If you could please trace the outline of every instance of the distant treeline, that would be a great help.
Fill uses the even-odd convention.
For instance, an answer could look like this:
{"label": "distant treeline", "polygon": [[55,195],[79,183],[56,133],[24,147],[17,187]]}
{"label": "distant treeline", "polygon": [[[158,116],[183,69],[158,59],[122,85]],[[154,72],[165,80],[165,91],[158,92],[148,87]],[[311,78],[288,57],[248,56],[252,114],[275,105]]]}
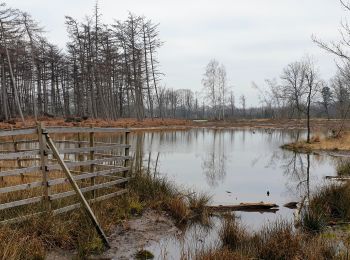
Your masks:
{"label": "distant treeline", "polygon": [[66,17],[65,21],[69,38],[65,51],[61,50],[45,38],[42,29],[30,15],[19,10],[10,8],[3,3],[0,7],[0,67],[1,71],[0,94],[0,118],[7,119],[14,117],[50,115],[51,116],[75,116],[97,118],[115,119],[121,117],[136,117],[140,119],[147,117],[161,117],[175,114],[176,106],[180,99],[181,91],[167,90],[159,84],[161,73],[158,68],[157,52],[162,43],[159,38],[158,31],[158,25],[144,17],[136,16],[130,13],[126,21],[116,21],[109,25],[102,23],[98,5],[95,6],[93,15],[80,22],[71,17]]}
{"label": "distant treeline", "polygon": [[124,21],[115,20],[114,24],[104,24],[97,3],[91,16],[87,16],[82,22],[70,17],[64,17],[69,40],[64,50],[47,40],[40,25],[27,13],[8,7],[2,2],[0,9],[0,120],[8,120],[15,117],[40,116],[117,119],[123,117],[135,117],[141,120],[146,117],[168,117],[194,119],[210,118],[215,119],[240,118],[276,118],[283,117],[298,118],[304,115],[322,117],[347,117],[350,109],[350,68],[347,54],[348,42],[346,42],[350,29],[345,25],[343,37],[345,42],[330,46],[314,39],[321,47],[335,54],[343,60],[343,65],[338,65],[339,73],[329,82],[321,80],[313,63],[308,59],[289,64],[278,79],[267,80],[267,86],[256,88],[260,91],[261,107],[246,108],[247,98],[242,94],[236,104],[233,90],[227,87],[225,67],[214,60],[210,61],[203,75],[203,91],[195,92],[189,89],[176,89],[166,88],[161,81],[163,75],[160,70],[157,53],[162,44],[159,34],[159,26],[146,18],[129,13],[128,18]]}

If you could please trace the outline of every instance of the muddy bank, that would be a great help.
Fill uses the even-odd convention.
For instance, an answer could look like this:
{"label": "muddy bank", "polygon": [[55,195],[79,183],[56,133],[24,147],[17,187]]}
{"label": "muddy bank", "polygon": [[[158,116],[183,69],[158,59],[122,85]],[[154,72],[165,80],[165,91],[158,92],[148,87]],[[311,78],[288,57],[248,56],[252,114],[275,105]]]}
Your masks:
{"label": "muddy bank", "polygon": [[[157,242],[163,238],[172,234],[176,234],[179,231],[174,222],[168,214],[164,212],[160,212],[152,210],[148,210],[141,216],[133,219],[127,220],[121,225],[118,225],[109,237],[111,248],[102,254],[97,256],[91,256],[90,259],[122,259],[120,260],[134,259],[135,254],[140,250],[145,249],[151,242]],[[76,252],[54,251],[49,253],[46,259],[50,260],[71,259],[76,255]]]}
{"label": "muddy bank", "polygon": [[138,251],[146,247],[149,243],[159,241],[160,239],[173,233],[174,234],[179,231],[176,227],[172,219],[165,213],[160,213],[150,210],[144,213],[140,218],[129,220],[122,226],[118,226],[110,237],[111,248],[99,257],[113,259],[132,259]]}

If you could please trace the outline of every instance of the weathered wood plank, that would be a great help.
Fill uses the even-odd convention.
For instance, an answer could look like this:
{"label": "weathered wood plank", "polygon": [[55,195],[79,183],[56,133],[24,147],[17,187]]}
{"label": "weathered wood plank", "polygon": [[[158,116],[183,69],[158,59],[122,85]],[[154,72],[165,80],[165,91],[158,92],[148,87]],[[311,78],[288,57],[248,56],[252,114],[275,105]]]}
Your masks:
{"label": "weathered wood plank", "polygon": [[[32,214],[18,217],[7,220],[0,221],[0,225],[4,225],[17,223],[22,222],[31,218],[34,217],[44,214],[44,212],[40,212]],[[127,188],[119,191],[105,195],[96,198],[92,200],[89,200],[89,203],[93,203],[109,199],[118,196],[122,195],[128,192]],[[53,215],[57,215],[71,211],[77,209],[81,207],[81,206],[80,202],[76,204],[70,205],[65,207],[54,210],[52,212]]]}
{"label": "weathered wood plank", "polygon": [[[119,184],[127,182],[131,179],[129,178],[122,178],[114,181],[97,184],[96,185],[83,188],[80,188],[80,191],[83,193],[109,187]],[[76,192],[74,191],[70,191],[66,192],[58,193],[50,195],[50,200],[55,200],[65,198],[71,196],[76,195]]]}
{"label": "weathered wood plank", "polygon": [[0,204],[0,210],[8,209],[11,208],[19,206],[31,204],[39,202],[43,199],[42,198],[40,195],[40,197],[36,197],[20,200],[6,203],[2,204]]}
{"label": "weathered wood plank", "polygon": [[99,133],[109,133],[126,132],[130,132],[130,130],[126,128],[99,128],[81,127],[47,127],[46,129],[47,133],[52,134],[72,133],[88,133],[92,132]]}
{"label": "weathered wood plank", "polygon": [[[26,140],[16,140],[16,142],[20,144],[23,143],[36,143],[39,141],[36,139],[30,139]],[[5,142],[0,142],[0,146],[1,145],[13,144],[13,141],[3,141]]]}
{"label": "weathered wood plank", "polygon": [[0,225],[4,225],[17,223],[22,222],[36,216],[38,216],[44,213],[42,212],[37,212],[39,213],[35,213],[28,215],[18,217],[6,220],[0,221]]}
{"label": "weathered wood plank", "polygon": [[[89,141],[85,141],[81,140],[82,141],[68,140],[54,140],[53,139],[54,143],[65,144],[84,144],[89,145],[90,142]],[[95,142],[95,145],[103,146],[104,145],[112,145],[118,147],[123,148],[127,146],[131,146],[128,144],[113,143],[101,142]]]}
{"label": "weathered wood plank", "polygon": [[[122,195],[128,192],[127,188],[119,191],[105,195],[97,197],[97,198],[89,200],[89,203],[93,203],[105,200],[118,196]],[[76,209],[81,207],[81,204],[79,203],[71,205],[65,207],[54,210],[53,209],[53,214],[56,215],[68,212]]]}
{"label": "weathered wood plank", "polygon": [[31,172],[38,171],[42,168],[39,166],[30,166],[32,167],[28,167],[14,170],[4,171],[0,171],[0,177],[17,176],[21,176],[19,175],[29,173]]}
{"label": "weathered wood plank", "polygon": [[15,159],[24,157],[35,156],[40,154],[39,150],[29,150],[27,151],[12,152],[8,153],[0,153],[0,160],[2,160]]}
{"label": "weathered wood plank", "polygon": [[0,194],[11,192],[24,190],[28,190],[36,187],[40,187],[43,186],[43,182],[41,181],[39,182],[35,182],[23,184],[12,186],[1,188],[0,189]]}
{"label": "weathered wood plank", "polygon": [[101,151],[108,151],[113,150],[119,148],[123,148],[126,146],[122,145],[107,145],[105,146],[86,147],[74,148],[70,148],[58,149],[60,154],[79,153],[83,153]]}
{"label": "weathered wood plank", "polygon": [[[99,159],[82,161],[74,162],[67,162],[66,165],[69,169],[70,168],[81,166],[87,166],[93,164],[101,164],[105,162],[122,161],[123,161],[126,159],[131,159],[131,157],[129,156],[113,156],[115,157]],[[61,169],[61,166],[59,165],[49,165],[48,168],[48,170],[57,170]]]}
{"label": "weathered wood plank", "polygon": [[26,135],[37,134],[37,130],[35,128],[31,128],[29,129],[24,129],[8,130],[0,130],[0,137],[4,137],[20,135]]}
{"label": "weathered wood plank", "polygon": [[[103,177],[105,176],[110,177],[109,174],[112,174],[122,172],[129,170],[129,168],[127,167],[118,167],[120,168],[116,168],[108,170],[98,171],[93,173],[89,173],[77,175],[73,176],[74,180],[80,180],[87,179],[93,177]],[[69,182],[70,181],[66,178],[58,178],[60,179],[56,179],[50,180],[48,181],[48,185],[51,186],[55,185],[62,184]]]}

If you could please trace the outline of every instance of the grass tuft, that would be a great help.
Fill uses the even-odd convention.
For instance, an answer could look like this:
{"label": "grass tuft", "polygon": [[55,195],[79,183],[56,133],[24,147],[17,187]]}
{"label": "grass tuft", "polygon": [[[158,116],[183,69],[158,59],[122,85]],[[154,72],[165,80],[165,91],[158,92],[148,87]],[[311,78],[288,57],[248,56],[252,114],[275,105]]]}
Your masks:
{"label": "grass tuft", "polygon": [[319,233],[325,230],[325,229],[327,225],[325,217],[323,213],[321,212],[315,211],[309,209],[302,213],[302,222],[301,220],[303,230],[310,233]]}
{"label": "grass tuft", "polygon": [[322,214],[326,221],[332,221],[337,220],[350,221],[350,184],[337,185],[339,184],[332,184],[324,187],[318,190],[318,192],[314,194],[310,202],[309,209],[315,214]]}
{"label": "grass tuft", "polygon": [[151,251],[145,250],[141,250],[137,252],[135,256],[135,258],[141,260],[154,259],[154,257],[153,253],[149,252]]}
{"label": "grass tuft", "polygon": [[348,160],[340,160],[337,165],[336,170],[338,175],[341,176],[350,176],[350,160],[346,159]]}
{"label": "grass tuft", "polygon": [[242,243],[246,238],[246,234],[237,221],[234,215],[226,215],[224,218],[221,229],[220,228],[219,236],[223,246],[232,249],[237,249]]}

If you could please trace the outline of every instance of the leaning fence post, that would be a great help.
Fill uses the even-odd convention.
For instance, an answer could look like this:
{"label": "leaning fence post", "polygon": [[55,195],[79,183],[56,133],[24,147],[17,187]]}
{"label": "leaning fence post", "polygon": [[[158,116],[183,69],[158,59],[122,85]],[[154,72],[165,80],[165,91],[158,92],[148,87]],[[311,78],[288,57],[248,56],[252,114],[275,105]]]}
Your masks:
{"label": "leaning fence post", "polygon": [[49,181],[48,161],[48,155],[46,137],[45,139],[44,133],[45,129],[43,124],[41,123],[37,125],[38,132],[38,136],[40,152],[40,156],[41,160],[40,159],[41,166],[43,185],[43,190],[44,206],[47,210],[51,210],[50,189],[48,181]]}
{"label": "leaning fence post", "polygon": [[98,222],[93,212],[84,196],[67,166],[60,156],[58,151],[48,133],[44,131],[45,137],[48,145],[52,151],[54,156],[59,163],[62,169],[69,181],[77,195],[82,205],[96,229],[106,247],[110,248],[110,245],[106,235],[105,234]]}

